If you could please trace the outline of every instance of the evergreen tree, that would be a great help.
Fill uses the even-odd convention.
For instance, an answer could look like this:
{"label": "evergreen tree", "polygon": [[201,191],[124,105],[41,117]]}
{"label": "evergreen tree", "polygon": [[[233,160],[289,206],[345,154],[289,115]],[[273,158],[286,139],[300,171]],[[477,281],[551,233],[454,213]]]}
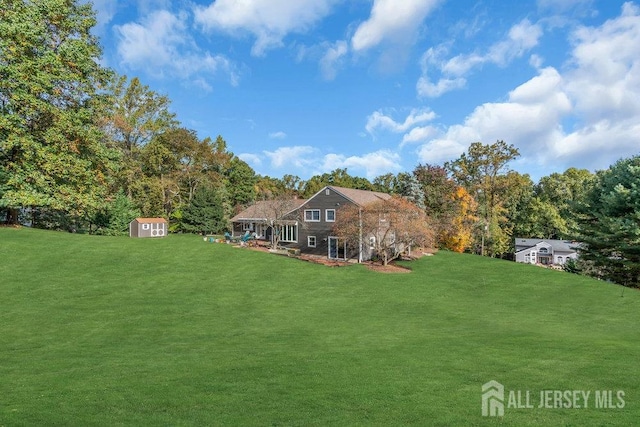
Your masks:
{"label": "evergreen tree", "polygon": [[420,184],[415,174],[407,173],[399,173],[397,177],[397,181],[398,193],[413,203],[421,209],[425,209],[425,198]]}
{"label": "evergreen tree", "polygon": [[582,259],[593,262],[600,277],[627,286],[640,287],[640,155],[628,159],[620,160],[609,169],[598,174],[595,185],[587,194],[579,209],[579,240],[585,245],[579,248]]}
{"label": "evergreen tree", "polygon": [[210,186],[202,186],[197,189],[191,203],[182,211],[182,226],[185,231],[194,233],[209,234],[222,232],[226,227],[224,201],[220,191]]}
{"label": "evergreen tree", "polygon": [[255,200],[257,191],[256,190],[257,177],[254,170],[245,162],[237,157],[233,157],[229,163],[229,167],[226,172],[227,185],[230,201],[233,206],[246,205]]}
{"label": "evergreen tree", "polygon": [[106,235],[123,235],[127,234],[129,224],[132,220],[141,215],[139,210],[133,204],[129,198],[121,190],[110,203],[109,203],[94,216],[93,222],[96,227],[95,234]]}

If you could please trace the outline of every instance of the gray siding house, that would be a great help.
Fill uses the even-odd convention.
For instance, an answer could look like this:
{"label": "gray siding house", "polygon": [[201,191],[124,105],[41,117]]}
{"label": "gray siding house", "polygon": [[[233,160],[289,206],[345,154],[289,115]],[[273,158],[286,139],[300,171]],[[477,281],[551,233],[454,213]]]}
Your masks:
{"label": "gray siding house", "polygon": [[381,200],[389,200],[392,196],[385,193],[332,186],[326,186],[310,198],[299,209],[298,215],[302,220],[303,225],[300,229],[296,246],[304,253],[326,256],[330,259],[344,260],[354,258],[362,261],[371,259],[373,249],[369,243],[370,236],[364,236],[358,247],[350,247],[343,241],[333,234],[333,226],[340,213],[340,209],[348,205],[356,205],[362,207]]}
{"label": "gray siding house", "polygon": [[578,259],[577,249],[581,243],[565,240],[543,239],[535,239],[515,238],[515,262],[548,265],[564,265],[568,259]]}
{"label": "gray siding house", "polygon": [[[280,245],[287,248],[298,249],[301,253],[324,256],[333,259],[343,260],[356,258],[360,261],[372,259],[372,248],[368,236],[364,236],[358,248],[348,247],[346,243],[333,234],[333,226],[340,213],[341,208],[350,205],[365,206],[370,203],[391,199],[390,195],[385,193],[331,186],[326,186],[307,200],[292,199],[285,210],[282,201],[261,201],[247,208],[232,218],[233,236],[239,236],[247,232],[255,232],[258,239],[270,240],[272,231],[267,221],[267,216],[280,218],[284,224],[280,239]],[[265,215],[265,211],[269,211],[271,215]]]}

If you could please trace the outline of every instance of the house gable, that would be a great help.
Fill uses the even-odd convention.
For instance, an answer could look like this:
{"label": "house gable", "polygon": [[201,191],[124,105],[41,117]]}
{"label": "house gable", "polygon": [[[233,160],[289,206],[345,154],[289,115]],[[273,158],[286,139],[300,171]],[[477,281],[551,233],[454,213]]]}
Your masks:
{"label": "house gable", "polygon": [[340,216],[340,211],[346,206],[354,205],[362,207],[383,200],[389,200],[392,196],[385,193],[334,186],[326,186],[309,198],[299,209],[302,226],[300,230],[300,237],[298,241],[298,246],[303,252],[325,256],[329,255],[329,246],[337,244],[342,255],[338,258],[361,256],[368,259],[368,255],[361,252],[369,249],[369,245],[362,245],[364,249],[358,248],[351,248],[361,253],[347,253],[347,249],[340,243],[336,243],[338,239],[334,236],[333,229],[335,222]]}

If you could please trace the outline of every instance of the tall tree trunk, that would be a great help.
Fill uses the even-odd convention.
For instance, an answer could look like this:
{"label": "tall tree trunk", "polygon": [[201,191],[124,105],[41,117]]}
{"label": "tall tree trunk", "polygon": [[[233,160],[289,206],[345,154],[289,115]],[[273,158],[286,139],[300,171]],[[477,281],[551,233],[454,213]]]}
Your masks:
{"label": "tall tree trunk", "polygon": [[10,225],[17,225],[18,223],[18,209],[12,208],[8,208],[6,218],[6,223]]}

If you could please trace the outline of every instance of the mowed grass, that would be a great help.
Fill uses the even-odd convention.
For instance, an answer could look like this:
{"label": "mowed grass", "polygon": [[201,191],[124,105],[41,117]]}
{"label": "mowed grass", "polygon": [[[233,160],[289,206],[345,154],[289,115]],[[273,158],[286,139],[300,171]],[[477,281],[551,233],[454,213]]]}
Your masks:
{"label": "mowed grass", "polygon": [[[198,236],[180,235],[157,240],[101,237],[22,229],[0,229],[0,425],[154,425],[574,425],[636,425],[640,415],[640,294],[636,291],[574,275],[510,262],[444,252],[406,264],[414,270],[409,274],[390,275],[373,272],[360,265],[332,268],[222,244],[206,243]],[[537,406],[541,390],[591,390],[588,408],[505,408],[505,417],[491,418],[481,416],[481,386],[492,379],[502,383],[507,390],[531,390],[532,405]],[[595,408],[595,390],[624,391],[624,408]]]}

